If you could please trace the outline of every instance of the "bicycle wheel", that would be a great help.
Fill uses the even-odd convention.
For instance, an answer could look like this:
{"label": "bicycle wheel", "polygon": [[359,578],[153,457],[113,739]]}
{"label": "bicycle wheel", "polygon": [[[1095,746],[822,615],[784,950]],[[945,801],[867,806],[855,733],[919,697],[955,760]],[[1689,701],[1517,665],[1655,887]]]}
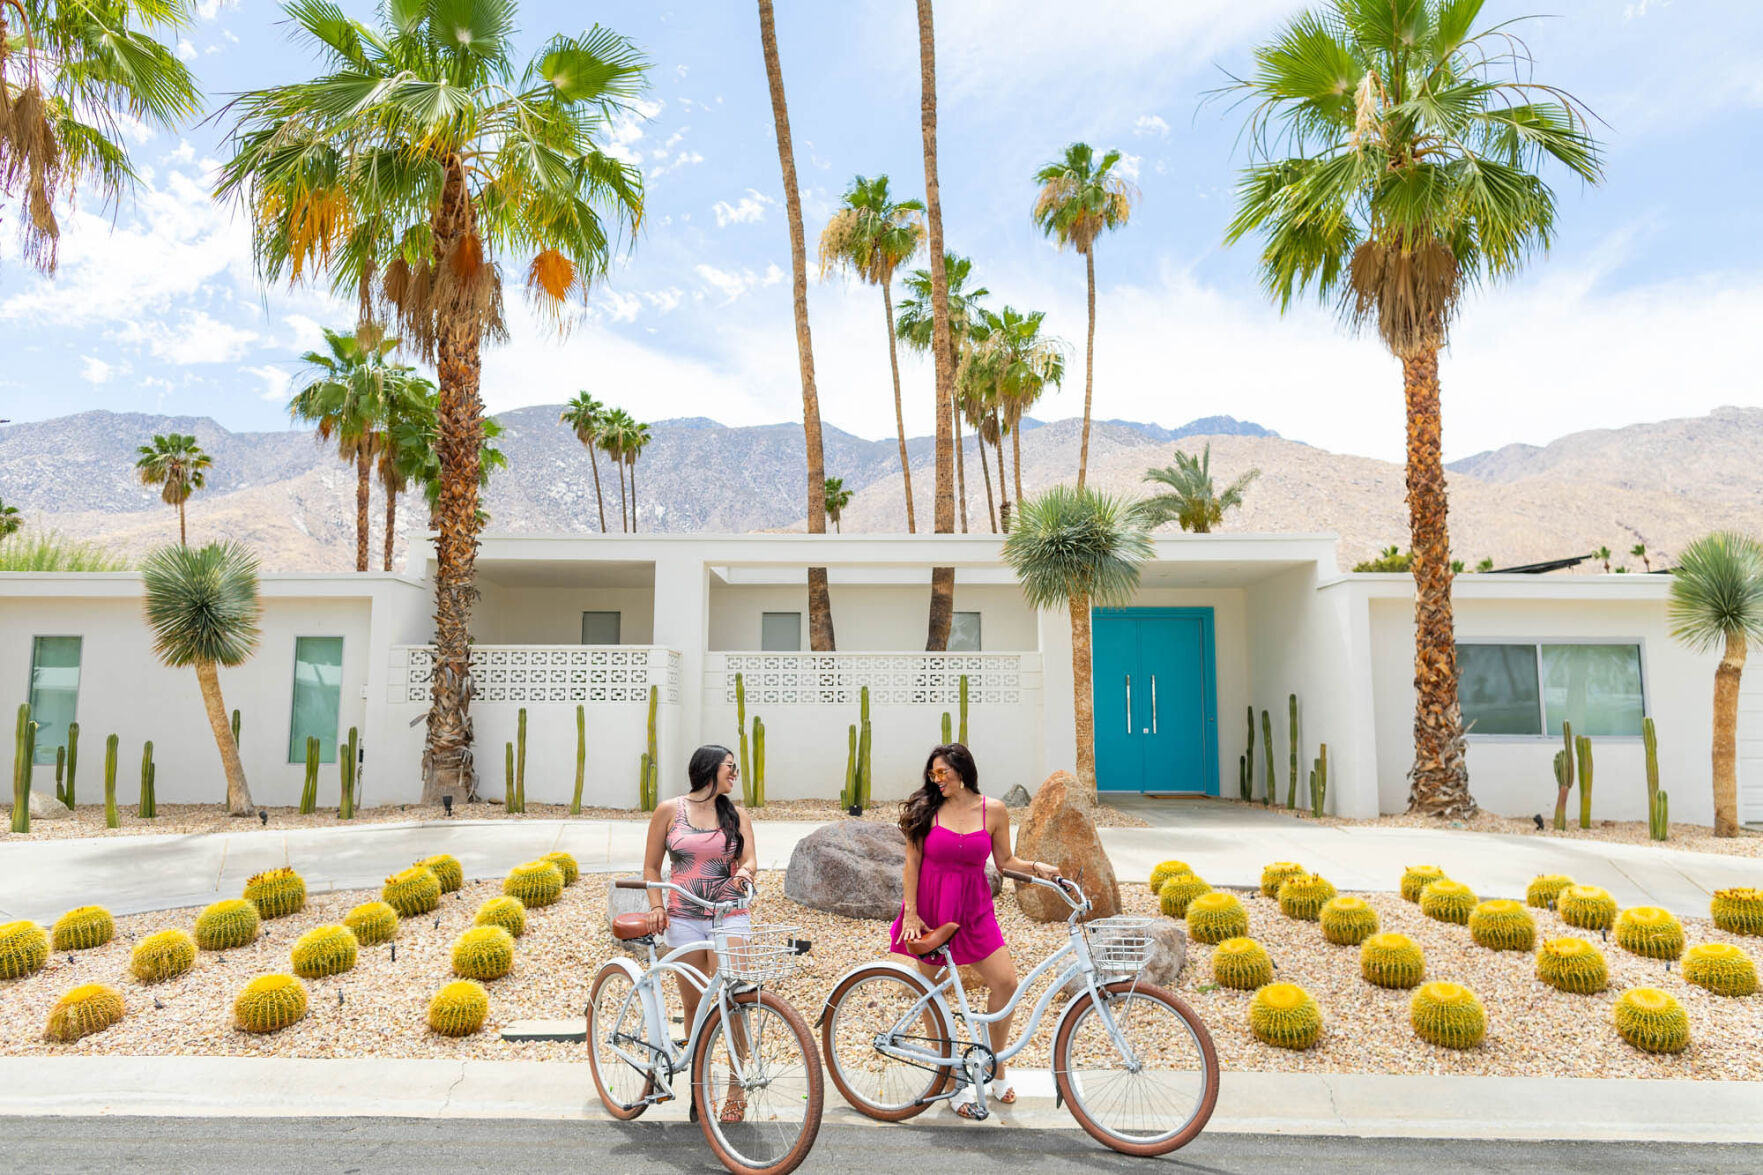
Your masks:
{"label": "bicycle wheel", "polygon": [[902,1023],[925,989],[897,969],[871,966],[844,977],[829,996],[821,1026],[823,1056],[832,1081],[844,1099],[867,1116],[884,1121],[904,1121],[928,1109],[926,1100],[945,1092],[951,1077],[951,1066],[929,1068],[887,1056],[876,1048],[876,1037],[896,1031],[908,1044],[940,1055],[948,1053],[950,1032],[941,1006],[931,1001],[908,1025]]}
{"label": "bicycle wheel", "polygon": [[633,1059],[647,1056],[647,1031],[640,999],[631,998],[635,986],[627,970],[614,961],[603,966],[593,981],[587,1014],[586,1039],[590,1069],[599,1095],[608,1112],[620,1120],[634,1120],[646,1110],[655,1085],[651,1069],[633,1064]]}
{"label": "bicycle wheel", "polygon": [[[1088,1134],[1112,1149],[1134,1156],[1160,1155],[1179,1148],[1200,1134],[1215,1108],[1220,1083],[1215,1047],[1202,1021],[1179,997],[1153,985],[1123,981],[1104,985],[1101,1005],[1087,993],[1077,998],[1055,1037],[1052,1054],[1057,1085],[1073,1116]],[[1130,1065],[1109,1029],[1109,1019],[1133,1055]]]}
{"label": "bicycle wheel", "polygon": [[[718,1159],[735,1175],[781,1175],[795,1169],[809,1153],[821,1123],[824,1089],[820,1060],[808,1026],[789,1003],[771,992],[752,989],[731,997],[730,1015],[726,1018],[720,1008],[710,1012],[693,1059],[693,1098],[707,1142]],[[744,1103],[739,1121],[722,1122],[732,1103]]]}

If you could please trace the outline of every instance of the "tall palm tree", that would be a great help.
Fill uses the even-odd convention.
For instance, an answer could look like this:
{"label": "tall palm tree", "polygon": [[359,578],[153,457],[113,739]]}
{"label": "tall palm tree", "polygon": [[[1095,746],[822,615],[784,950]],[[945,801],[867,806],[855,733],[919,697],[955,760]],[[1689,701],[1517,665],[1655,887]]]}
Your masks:
{"label": "tall palm tree", "polygon": [[884,174],[870,180],[858,175],[844,195],[840,210],[828,221],[819,238],[820,273],[823,281],[833,269],[846,269],[861,281],[878,287],[883,291],[896,416],[898,448],[902,471],[909,534],[915,532],[914,504],[904,422],[891,285],[895,271],[917,252],[923,237],[922,202],[916,200],[894,201],[889,192],[889,178]]}
{"label": "tall palm tree", "polygon": [[825,489],[828,513],[837,533],[842,533],[841,517],[843,509],[848,506],[853,496],[853,491],[845,487],[841,478],[832,477],[826,479]]}
{"label": "tall palm tree", "polygon": [[194,491],[205,488],[206,472],[212,465],[212,458],[201,449],[194,435],[173,433],[153,436],[151,444],[140,446],[135,467],[141,482],[147,486],[161,485],[161,500],[178,510],[180,544],[187,545],[185,504]]}
{"label": "tall palm tree", "polygon": [[1414,762],[1409,810],[1453,818],[1472,815],[1454,639],[1446,489],[1442,461],[1438,359],[1464,289],[1517,273],[1555,234],[1555,197],[1538,173],[1550,158],[1589,184],[1602,178],[1599,150],[1580,106],[1566,93],[1533,80],[1531,56],[1507,23],[1476,30],[1481,0],[1333,0],[1293,19],[1274,41],[1256,51],[1253,73],[1228,88],[1252,106],[1244,136],[1254,154],[1238,185],[1237,208],[1225,240],[1261,236],[1261,280],[1283,311],[1306,290],[1336,302],[1353,325],[1372,324],[1403,369],[1407,435],[1407,478],[1416,620]]}
{"label": "tall palm tree", "polygon": [[[389,451],[395,454],[398,478],[405,484],[414,486],[422,492],[429,514],[429,530],[435,530],[441,491],[442,477],[438,447],[438,396],[431,393],[395,424]],[[480,491],[488,486],[492,474],[507,468],[507,457],[494,444],[504,431],[495,417],[485,417],[478,457],[478,484]],[[478,511],[478,530],[482,530],[490,515],[480,507]]]}
{"label": "tall palm tree", "polygon": [[1091,607],[1126,604],[1138,586],[1142,564],[1154,555],[1154,545],[1136,508],[1124,500],[1104,495],[1090,488],[1056,485],[1034,499],[1019,502],[1019,513],[1003,545],[1003,557],[1016,573],[1028,604],[1037,609],[1067,608],[1072,630],[1072,668],[1078,778],[1083,792],[1094,798],[1096,787],[1091,621]]}
{"label": "tall palm tree", "polygon": [[599,430],[599,446],[607,455],[619,479],[621,531],[628,532],[632,529],[628,497],[626,493],[626,462],[628,449],[637,423],[624,409],[612,409],[603,415]]}
{"label": "tall palm tree", "polygon": [[[971,259],[951,254],[945,255],[945,276],[950,323],[951,368],[958,371],[962,356],[972,343],[974,323],[979,319],[980,300],[990,295],[986,288],[965,289],[972,270]],[[909,296],[898,303],[897,336],[916,352],[927,353],[934,343],[934,316],[931,275],[929,269],[916,269],[904,280]],[[963,448],[961,428],[966,407],[960,402],[958,386],[955,392],[957,399],[952,412],[953,445],[956,464],[957,497],[962,532],[968,531]],[[985,470],[983,441],[979,446],[982,474]],[[987,480],[988,510],[992,509],[989,474]],[[992,526],[994,534],[998,530],[994,512]]]}
{"label": "tall palm tree", "polygon": [[8,537],[20,531],[24,524],[22,516],[17,508],[0,501],[0,538]]}
{"label": "tall palm tree", "polygon": [[1750,642],[1763,641],[1763,544],[1749,536],[1733,532],[1716,532],[1690,543],[1683,551],[1672,574],[1668,605],[1672,636],[1699,654],[1721,648],[1721,658],[1715,672],[1712,743],[1712,777],[1715,836],[1730,837],[1738,835],[1736,735],[1741,678]]}
{"label": "tall palm tree", "polygon": [[1094,341],[1096,321],[1095,241],[1103,233],[1126,225],[1138,196],[1136,188],[1115,169],[1122,156],[1119,150],[1109,150],[1097,161],[1093,147],[1078,141],[1067,146],[1063,156],[1043,166],[1033,178],[1040,186],[1031,212],[1035,223],[1062,248],[1073,247],[1085,260],[1087,294],[1087,323],[1084,407],[1077,482],[1079,488],[1085,484],[1092,409]]}
{"label": "tall palm tree", "polygon": [[[936,533],[954,532],[953,434],[956,375],[938,169],[935,40],[932,0],[916,0],[921,83],[920,121],[924,163],[927,242],[931,283],[932,351],[936,376],[935,489],[933,527]],[[946,651],[953,614],[955,572],[953,567],[932,567],[926,651]]]}
{"label": "tall palm tree", "polygon": [[614,117],[635,112],[649,63],[630,41],[604,28],[547,38],[523,68],[514,59],[516,0],[402,0],[382,6],[377,27],[347,17],[325,0],[293,0],[284,7],[298,43],[323,55],[320,77],[245,93],[227,108],[234,118],[217,194],[243,204],[253,227],[257,269],[267,281],[323,274],[334,288],[353,290],[363,311],[376,303],[419,357],[435,364],[439,391],[436,440],[440,469],[435,585],[436,661],[424,756],[424,803],[474,793],[468,667],[483,433],[480,354],[483,343],[504,339],[502,263],[518,265],[534,303],[559,315],[603,276],[642,218],[641,171],[603,151]]}
{"label": "tall palm tree", "polygon": [[199,112],[202,100],[193,76],[171,46],[154,39],[195,23],[194,0],[5,0],[0,3],[0,201],[20,194],[16,211],[21,257],[45,274],[55,272],[60,228],[54,208],[80,190],[97,193],[105,204],[116,205],[140,180],[127,147],[138,125],[172,129]]}
{"label": "tall palm tree", "polygon": [[1141,502],[1147,526],[1152,529],[1168,521],[1177,521],[1183,531],[1206,534],[1221,522],[1226,511],[1240,507],[1246,490],[1260,475],[1260,469],[1251,469],[1234,480],[1221,492],[1217,491],[1210,472],[1210,446],[1208,442],[1198,458],[1179,450],[1174,453],[1174,465],[1146,470],[1143,480],[1167,487]]}
{"label": "tall palm tree", "polygon": [[1611,574],[1611,568],[1610,561],[1612,556],[1612,552],[1608,546],[1601,546],[1592,553],[1593,558],[1599,560],[1602,564],[1603,569],[1606,574]]}
{"label": "tall palm tree", "polygon": [[228,541],[193,549],[185,545],[167,545],[154,551],[140,564],[144,613],[160,660],[169,668],[194,667],[226,779],[228,813],[236,817],[253,815],[252,800],[220,687],[218,667],[239,667],[254,654],[260,637],[257,558],[244,544]]}
{"label": "tall palm tree", "polygon": [[[793,307],[803,402],[807,484],[807,532],[824,535],[827,518],[824,497],[824,451],[807,304],[806,251],[800,199],[789,120],[776,35],[772,0],[758,0],[762,52],[765,64],[783,185],[791,248]],[[826,567],[808,568],[808,603],[810,650],[832,652],[836,647]]]}
{"label": "tall palm tree", "polygon": [[633,422],[627,431],[624,447],[624,458],[629,471],[631,498],[630,515],[630,529],[634,534],[637,530],[636,463],[653,439],[649,423]]}
{"label": "tall palm tree", "polygon": [[390,405],[391,410],[379,435],[377,471],[385,501],[383,571],[393,571],[398,497],[409,489],[411,479],[409,473],[410,461],[400,449],[410,435],[407,422],[414,421],[426,426],[435,419],[439,397],[434,385],[425,379],[413,376]]}
{"label": "tall palm tree", "polygon": [[1650,554],[1644,542],[1638,542],[1630,550],[1630,555],[1641,559],[1646,572],[1651,573]]}
{"label": "tall palm tree", "polygon": [[1040,335],[1045,315],[1042,311],[1022,312],[1006,305],[1000,314],[982,310],[982,329],[960,372],[961,383],[991,401],[1002,416],[1002,429],[1011,436],[1014,483],[1018,503],[1024,500],[1020,461],[1021,422],[1047,389],[1061,384],[1064,373],[1064,348],[1057,340]]}
{"label": "tall palm tree", "polygon": [[603,404],[583,390],[567,403],[560,417],[560,421],[571,428],[577,439],[589,453],[596,495],[601,534],[606,532],[604,501],[598,471],[598,431],[603,421],[606,410]]}

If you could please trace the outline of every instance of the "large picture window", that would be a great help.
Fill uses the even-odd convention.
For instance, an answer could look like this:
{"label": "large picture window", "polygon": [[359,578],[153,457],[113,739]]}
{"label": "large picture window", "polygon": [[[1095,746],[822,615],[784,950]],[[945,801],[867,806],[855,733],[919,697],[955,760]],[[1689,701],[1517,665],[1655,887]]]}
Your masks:
{"label": "large picture window", "polygon": [[793,652],[801,650],[801,612],[764,612],[762,616],[761,651]]}
{"label": "large picture window", "polygon": [[952,621],[946,649],[951,652],[979,652],[982,647],[982,634],[981,613],[976,611],[957,611],[952,614]]}
{"label": "large picture window", "polygon": [[590,646],[609,645],[617,645],[621,643],[621,613],[617,611],[582,611],[581,644]]}
{"label": "large picture window", "polygon": [[1577,735],[1638,738],[1645,713],[1641,647],[1635,643],[1472,642],[1458,645],[1461,707],[1470,735],[1558,736],[1569,721]]}
{"label": "large picture window", "polygon": [[34,638],[29,696],[32,720],[38,724],[33,762],[38,765],[56,762],[56,748],[66,745],[69,726],[75,721],[80,672],[81,638],[77,636],[39,636]]}
{"label": "large picture window", "polygon": [[341,696],[343,656],[343,637],[298,637],[296,643],[288,763],[305,763],[307,738],[314,735],[320,741],[320,762],[335,763]]}

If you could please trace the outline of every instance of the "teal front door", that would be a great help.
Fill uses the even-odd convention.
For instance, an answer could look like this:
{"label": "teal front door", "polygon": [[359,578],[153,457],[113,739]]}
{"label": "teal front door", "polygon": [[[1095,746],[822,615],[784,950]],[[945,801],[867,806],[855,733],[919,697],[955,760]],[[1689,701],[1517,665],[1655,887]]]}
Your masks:
{"label": "teal front door", "polygon": [[1213,614],[1211,608],[1120,608],[1093,611],[1092,658],[1098,786],[1103,791],[1218,795]]}

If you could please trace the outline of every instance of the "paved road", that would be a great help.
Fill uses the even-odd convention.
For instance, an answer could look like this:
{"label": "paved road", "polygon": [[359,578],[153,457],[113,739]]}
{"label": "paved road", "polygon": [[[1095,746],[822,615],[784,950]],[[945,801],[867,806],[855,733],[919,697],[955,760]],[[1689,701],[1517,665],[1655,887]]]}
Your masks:
{"label": "paved road", "polygon": [[[541,1175],[720,1171],[696,1126],[672,1124],[410,1119],[34,1119],[8,1121],[5,1166],[10,1171],[38,1173],[169,1171],[198,1175],[356,1175],[420,1175],[501,1170]],[[1212,1135],[1157,1163],[1128,1159],[1097,1147],[1076,1130],[1032,1131],[979,1126],[961,1129],[900,1127],[826,1127],[803,1172],[874,1172],[884,1154],[886,1169],[993,1173],[1161,1171],[1238,1175],[1303,1171],[1304,1175],[1412,1175],[1417,1169],[1435,1175],[1647,1172],[1756,1172],[1763,1164],[1758,1148],[1645,1143],[1519,1143]]]}

